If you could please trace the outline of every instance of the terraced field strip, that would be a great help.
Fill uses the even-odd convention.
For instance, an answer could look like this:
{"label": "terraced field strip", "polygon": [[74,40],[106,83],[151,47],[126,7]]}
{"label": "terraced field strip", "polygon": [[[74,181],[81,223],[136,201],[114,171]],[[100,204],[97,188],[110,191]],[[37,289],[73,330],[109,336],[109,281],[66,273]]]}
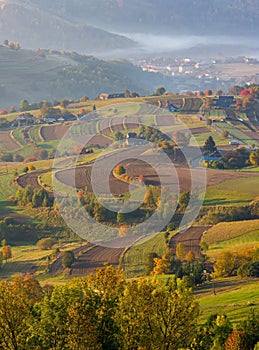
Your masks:
{"label": "terraced field strip", "polygon": [[26,146],[27,144],[28,143],[24,140],[23,129],[24,128],[17,128],[13,130],[13,135],[16,141],[23,146]]}
{"label": "terraced field strip", "polygon": [[110,189],[113,194],[118,195],[129,191],[129,185],[115,178],[112,173],[109,175],[104,167],[98,174],[97,173],[95,178],[91,178],[91,166],[80,166],[75,169],[69,169],[61,171],[56,172],[54,176],[55,176],[58,181],[66,185],[71,187],[75,184],[77,189],[84,189],[87,187],[88,192],[92,192],[92,186],[93,182],[100,193],[106,194],[106,191],[109,195],[109,191],[104,187],[103,179],[109,177]]}
{"label": "terraced field strip", "polygon": [[190,251],[194,253],[196,258],[200,258],[201,257],[200,246],[200,242],[204,231],[208,230],[211,226],[194,226],[182,233],[178,233],[177,235],[173,236],[171,240],[170,239],[169,248],[171,248],[175,254],[176,248],[179,243],[183,243],[185,245],[186,249],[186,254]]}
{"label": "terraced field strip", "polygon": [[71,271],[72,276],[80,276],[88,274],[92,272],[96,269],[104,266],[105,263],[115,266],[119,266],[120,257],[124,250],[124,248],[114,248],[99,246],[95,246],[91,249],[90,249],[78,257],[78,259],[73,265]]}
{"label": "terraced field strip", "polygon": [[[53,275],[59,275],[63,273],[64,271],[64,269],[62,265],[62,261],[64,254],[64,252],[62,252],[58,258],[50,265],[49,269],[49,273]],[[75,256],[75,258],[78,258],[80,254],[94,246],[94,245],[90,243],[87,243],[81,247],[74,249],[73,252]]]}
{"label": "terraced field strip", "polygon": [[182,111],[189,112],[198,112],[203,103],[203,100],[200,98],[196,98],[186,97],[182,100],[184,101],[182,108]]}
{"label": "terraced field strip", "polygon": [[101,120],[99,126],[101,134],[103,134],[107,136],[111,136],[112,131],[110,127],[110,118],[105,118]]}
{"label": "terraced field strip", "polygon": [[201,127],[197,128],[197,127],[195,128],[191,128],[190,130],[193,135],[196,135],[210,132],[210,130],[206,127]]}
{"label": "terraced field strip", "polygon": [[40,132],[41,126],[34,126],[29,129],[29,136],[32,141],[36,143],[38,143],[44,141],[44,140],[41,136]]}
{"label": "terraced field strip", "polygon": [[10,131],[9,130],[7,131],[0,131],[0,142],[4,147],[8,151],[14,151],[19,149],[20,147],[19,143],[15,141],[15,139],[10,135]]}
{"label": "terraced field strip", "polygon": [[131,129],[138,129],[140,125],[140,120],[139,116],[134,116],[135,115],[131,116],[126,116],[124,119],[124,124],[125,128],[130,130]]}
{"label": "terraced field strip", "polygon": [[43,126],[41,127],[40,132],[42,139],[45,141],[59,140],[67,133],[71,126],[70,124],[57,124],[59,125],[55,125]]}
{"label": "terraced field strip", "polygon": [[[49,170],[47,168],[46,170],[34,171],[23,175],[18,177],[17,179],[17,183],[20,187],[24,188],[28,185],[29,185],[33,188],[31,189],[42,189],[42,187],[39,183],[39,176],[45,173],[49,172]],[[51,199],[53,196],[53,194],[54,193],[46,191],[48,192],[48,195]]]}
{"label": "terraced field strip", "polygon": [[159,127],[168,126],[172,126],[178,124],[177,117],[176,115],[156,115],[155,118],[155,124]]}
{"label": "terraced field strip", "polygon": [[115,117],[117,118],[113,118],[112,117],[110,126],[113,132],[120,131],[121,131],[125,130],[124,125],[124,117]]}

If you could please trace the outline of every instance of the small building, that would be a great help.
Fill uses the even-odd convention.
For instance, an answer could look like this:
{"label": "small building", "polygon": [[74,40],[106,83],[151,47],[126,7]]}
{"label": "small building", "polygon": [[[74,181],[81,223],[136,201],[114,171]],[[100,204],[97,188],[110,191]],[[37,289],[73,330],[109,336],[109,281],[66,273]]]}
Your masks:
{"label": "small building", "polygon": [[145,141],[145,140],[137,136],[138,135],[134,132],[129,132],[128,134],[127,132],[126,139],[126,145],[129,146],[140,145],[144,143]]}
{"label": "small building", "polygon": [[235,139],[233,139],[229,141],[229,145],[239,145],[239,141]]}
{"label": "small building", "polygon": [[218,98],[215,98],[213,99],[214,107],[218,109],[222,109],[229,108],[233,107],[235,103],[235,99],[234,96],[218,96]]}
{"label": "small building", "polygon": [[213,152],[208,155],[204,155],[204,160],[207,161],[219,161],[222,157],[222,156],[221,152],[220,152],[217,150]]}
{"label": "small building", "polygon": [[166,108],[169,112],[178,112],[179,108],[174,105],[175,104],[169,103]]}
{"label": "small building", "polygon": [[21,114],[17,117],[16,121],[18,125],[19,126],[30,125],[35,123],[36,119],[32,114],[28,113],[23,113]]}

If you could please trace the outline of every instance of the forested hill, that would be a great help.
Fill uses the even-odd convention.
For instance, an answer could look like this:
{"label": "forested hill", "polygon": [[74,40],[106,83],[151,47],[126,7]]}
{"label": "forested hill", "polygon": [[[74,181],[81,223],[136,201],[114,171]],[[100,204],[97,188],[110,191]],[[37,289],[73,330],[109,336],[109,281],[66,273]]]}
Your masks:
{"label": "forested hill", "polygon": [[152,93],[160,84],[164,84],[168,86],[169,78],[164,77],[163,75],[144,72],[139,68],[124,60],[112,60],[108,61],[100,60],[92,56],[81,55],[74,53],[44,50],[39,50],[35,51],[20,49],[16,50],[2,46],[0,46],[0,69],[1,73],[0,88],[0,108],[7,108],[11,105],[17,105],[21,99],[26,99],[32,102],[34,101],[60,99],[65,98],[76,99],[86,95],[91,98],[94,98],[101,93],[106,92],[110,93],[121,92],[127,89],[141,94]]}
{"label": "forested hill", "polygon": [[247,34],[257,36],[259,31],[259,4],[258,0],[211,0],[207,1],[201,0],[110,0],[30,0],[26,1],[22,0],[21,3],[28,3],[45,11],[56,14],[61,18],[77,22],[92,24],[101,27],[106,27],[112,30],[117,30],[121,32],[134,31],[144,31],[148,30],[162,34],[171,33],[178,33],[204,35],[236,35]]}
{"label": "forested hill", "polygon": [[85,53],[90,53],[108,51],[118,49],[126,49],[137,46],[133,41],[120,35],[113,34],[99,28],[89,25],[89,21],[84,21],[84,23],[80,23],[75,19],[65,17],[57,10],[52,9],[51,2],[45,1],[39,2],[44,4],[43,8],[37,7],[33,0],[31,5],[28,1],[13,2],[8,0],[4,1],[0,1],[0,40],[2,41],[6,39],[20,43],[23,47],[30,48],[37,48],[41,47],[54,49],[74,51]]}

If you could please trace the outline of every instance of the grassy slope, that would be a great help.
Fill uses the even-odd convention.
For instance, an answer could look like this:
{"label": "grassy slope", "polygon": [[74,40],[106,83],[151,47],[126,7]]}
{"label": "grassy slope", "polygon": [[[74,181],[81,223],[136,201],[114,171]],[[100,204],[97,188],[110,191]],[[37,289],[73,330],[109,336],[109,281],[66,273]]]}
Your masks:
{"label": "grassy slope", "polygon": [[[216,281],[208,286],[205,286],[205,291],[203,287],[195,293],[201,308],[200,322],[204,322],[208,317],[210,315],[215,313],[222,314],[226,314],[234,324],[238,324],[241,321],[247,318],[249,312],[252,308],[259,310],[258,280],[253,280],[241,281],[236,278],[228,279]],[[213,292],[215,287],[216,294]]]}
{"label": "grassy slope", "polygon": [[253,232],[259,231],[259,220],[246,220],[248,221],[232,222],[226,222],[220,223],[214,226],[207,231],[203,238],[206,243],[210,246],[214,246],[214,245],[219,243],[221,244],[226,242],[235,240],[237,243],[240,238]]}
{"label": "grassy slope", "polygon": [[254,199],[259,196],[259,179],[256,177],[250,177],[252,178],[239,179],[235,180],[227,181],[223,183],[207,188],[205,200],[204,204],[205,206],[220,205],[232,205],[239,206],[244,205],[248,203]]}
{"label": "grassy slope", "polygon": [[148,253],[154,252],[161,256],[165,252],[166,248],[166,244],[164,234],[164,232],[162,232],[143,243],[139,243],[131,247],[125,254],[123,260],[125,267],[125,272],[127,277],[131,277],[140,276],[144,274],[145,268],[145,264],[146,258]]}

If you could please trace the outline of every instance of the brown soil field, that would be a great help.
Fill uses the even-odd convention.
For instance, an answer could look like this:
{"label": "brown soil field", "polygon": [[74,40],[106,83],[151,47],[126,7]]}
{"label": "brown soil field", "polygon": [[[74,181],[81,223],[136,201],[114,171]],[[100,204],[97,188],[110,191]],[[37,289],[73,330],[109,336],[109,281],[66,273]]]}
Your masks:
{"label": "brown soil field", "polygon": [[100,121],[99,127],[101,134],[103,134],[109,136],[111,135],[110,122],[110,118],[105,118]]}
{"label": "brown soil field", "polygon": [[[74,173],[74,169],[69,169],[62,171],[56,173],[55,175],[58,180],[66,185],[71,186],[75,183],[77,189],[85,189],[86,185],[89,192],[92,192],[91,170],[90,166],[77,167]],[[109,180],[110,188],[112,194],[117,195],[127,192],[129,188],[128,184],[118,180],[111,174],[107,174],[104,168],[103,171],[98,174],[98,177],[95,177],[93,180],[96,186],[97,186],[101,193],[107,192],[103,189],[102,191],[102,179],[109,176]],[[75,180],[74,178],[75,175]]]}
{"label": "brown soil field", "polygon": [[[50,171],[47,169],[48,170],[35,171],[22,175],[17,178],[17,183],[20,187],[24,188],[28,185],[29,185],[33,188],[31,189],[40,189],[42,188],[40,184],[38,182],[38,177],[42,174],[43,174]],[[53,193],[47,191],[49,196],[49,197],[53,197]]]}
{"label": "brown soil field", "polygon": [[111,121],[111,127],[113,131],[113,132],[118,131],[125,130],[123,122],[124,122],[124,117],[118,117],[116,118],[112,118]]}
{"label": "brown soil field", "polygon": [[178,243],[182,243],[185,245],[186,249],[186,255],[190,250],[194,253],[196,258],[200,258],[201,255],[200,250],[200,243],[202,236],[203,232],[207,230],[211,226],[194,226],[181,233],[179,233],[171,238],[169,245],[169,248],[173,250],[173,253],[177,252],[176,251],[176,247]]}
{"label": "brown soil field", "polygon": [[14,151],[19,149],[20,147],[21,146],[17,143],[15,141],[10,135],[10,131],[0,131],[0,143],[4,145],[8,151]]}
{"label": "brown soil field", "polygon": [[[75,256],[77,260],[71,267],[70,274],[74,276],[80,276],[88,274],[94,272],[95,268],[103,267],[105,263],[108,263],[115,266],[119,265],[119,260],[121,255],[126,247],[132,244],[136,239],[136,237],[123,237],[112,240],[106,244],[107,246],[94,245],[93,243],[87,243],[80,247],[73,250]],[[56,275],[61,274],[64,270],[62,264],[63,252],[50,266],[50,273]],[[115,247],[122,247],[120,248],[113,248]]]}
{"label": "brown soil field", "polygon": [[62,138],[70,128],[72,126],[69,124],[59,124],[61,125],[57,125],[43,126],[41,129],[41,135],[44,140],[45,141],[49,141],[58,139],[62,139]]}
{"label": "brown soil field", "polygon": [[106,137],[103,135],[92,135],[94,136],[90,136],[89,141],[87,144],[89,145],[93,145],[102,147],[106,147],[112,144],[113,142],[112,140],[107,137]]}
{"label": "brown soil field", "polygon": [[[62,265],[62,260],[64,253],[63,251],[58,258],[50,265],[49,269],[49,273],[57,275],[59,275],[63,273],[64,269]],[[83,252],[93,246],[93,244],[89,243],[87,243],[80,247],[73,250],[76,259],[79,256],[80,252]]]}
{"label": "brown soil field", "polygon": [[128,117],[126,116],[124,120],[125,127],[128,129],[135,129],[139,128],[140,124],[140,120],[138,116],[132,116]]}
{"label": "brown soil field", "polygon": [[178,124],[177,120],[177,116],[173,115],[157,115],[156,118],[156,125],[159,126],[169,126]]}
{"label": "brown soil field", "polygon": [[211,131],[206,127],[198,127],[196,128],[191,128],[190,130],[193,135],[201,134],[203,133],[207,133]]}
{"label": "brown soil field", "polygon": [[259,140],[259,132],[251,131],[245,131],[243,130],[242,132],[251,139],[251,144],[253,144],[253,141],[256,141],[258,144]]}
{"label": "brown soil field", "polygon": [[105,263],[115,266],[119,265],[119,261],[120,257],[124,250],[123,248],[113,248],[98,246],[94,246],[93,248],[82,254],[78,258],[76,262],[72,265],[71,272],[71,276],[85,275],[95,271],[94,270],[98,268],[103,267]]}
{"label": "brown soil field", "polygon": [[24,223],[31,219],[29,217],[25,215],[20,214],[16,212],[10,211],[0,211],[0,220],[4,219],[5,217],[9,217],[13,218],[15,222],[20,223]]}
{"label": "brown soil field", "polygon": [[[165,186],[173,185],[177,186],[179,180],[180,192],[191,191],[191,173],[189,168],[178,164],[175,164],[177,175],[177,179],[174,180],[171,176],[169,167],[162,164],[158,165],[159,169],[159,176],[153,167],[146,162],[140,160],[127,158],[120,163],[125,167],[127,175],[137,177],[143,175],[146,183],[155,186],[159,186],[162,181]],[[91,177],[91,165],[78,167],[75,172],[75,181],[74,178],[74,169],[67,169],[56,173],[56,178],[61,182],[69,186],[73,186],[74,181],[78,189],[83,189],[87,186],[89,192],[92,192]],[[255,176],[256,174],[241,172],[236,172],[208,169],[206,170],[207,178],[207,187],[212,186],[230,180]],[[112,193],[116,195],[128,192],[129,185],[115,178],[112,174],[108,174],[107,170],[103,169],[93,180],[95,185],[97,186],[101,193],[106,193],[106,191],[102,189],[102,179],[109,177],[110,188]],[[198,169],[192,169],[192,173],[198,186],[203,184],[204,179],[202,175],[205,170],[197,168]],[[151,155],[146,158],[150,157],[150,162],[154,161],[154,155]]]}

